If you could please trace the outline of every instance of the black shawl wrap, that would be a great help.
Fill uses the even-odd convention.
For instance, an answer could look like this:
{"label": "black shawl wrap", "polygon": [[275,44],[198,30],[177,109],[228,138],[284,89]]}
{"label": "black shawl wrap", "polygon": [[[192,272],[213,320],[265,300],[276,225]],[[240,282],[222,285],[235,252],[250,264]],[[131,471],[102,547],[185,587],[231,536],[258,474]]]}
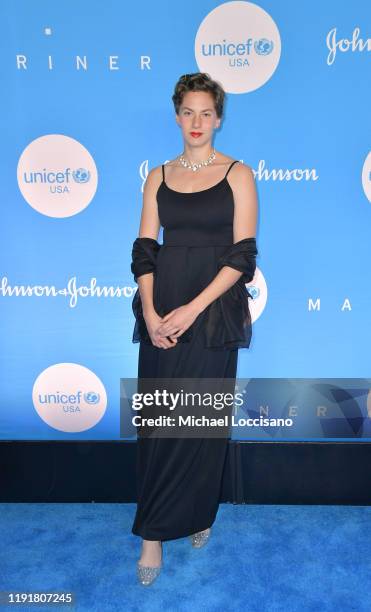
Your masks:
{"label": "black shawl wrap", "polygon": [[[256,255],[258,254],[255,237],[249,237],[241,240],[231,245],[217,261],[217,273],[224,266],[229,266],[243,273],[236,283],[210,304],[204,311],[205,318],[204,337],[206,348],[219,349],[249,348],[251,342],[252,330],[249,300],[253,297],[246,288],[245,284],[253,279],[256,268]],[[136,280],[141,275],[152,271],[156,277],[156,262],[158,253],[161,246],[155,239],[143,237],[135,240],[133,244],[131,270]],[[133,298],[132,307],[135,318],[135,323],[132,342],[140,342],[151,343],[143,315],[142,305],[139,290],[137,290]],[[188,342],[192,336],[192,326],[178,338],[178,342]],[[159,312],[160,317],[167,313]]]}

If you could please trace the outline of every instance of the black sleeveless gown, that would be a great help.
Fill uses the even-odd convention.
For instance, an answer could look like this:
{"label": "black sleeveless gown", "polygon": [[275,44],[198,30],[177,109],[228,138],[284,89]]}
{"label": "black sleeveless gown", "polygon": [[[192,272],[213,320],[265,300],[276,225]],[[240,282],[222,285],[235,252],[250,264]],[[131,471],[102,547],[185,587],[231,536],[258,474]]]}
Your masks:
{"label": "black sleeveless gown", "polygon": [[[163,165],[163,180],[157,192],[158,212],[163,229],[163,245],[150,238],[139,238],[134,242],[132,271],[135,279],[142,273],[154,271],[154,306],[160,317],[195,298],[213,279],[222,265],[229,265],[245,273],[236,284],[206,308],[179,339],[175,347],[160,349],[151,343],[145,324],[138,289],[133,300],[133,309],[136,319],[132,342],[139,342],[138,380],[157,377],[182,378],[221,378],[236,379],[238,348],[248,348],[251,337],[251,319],[247,300],[251,297],[244,284],[252,279],[255,271],[255,238],[247,238],[233,245],[233,224],[234,208],[233,193],[226,176],[236,160],[230,165],[224,178],[210,189],[191,193],[176,192],[166,185]],[[169,540],[187,536],[210,527],[214,522],[218,509],[223,471],[229,439],[225,438],[137,438],[137,509],[131,532],[147,540]]]}

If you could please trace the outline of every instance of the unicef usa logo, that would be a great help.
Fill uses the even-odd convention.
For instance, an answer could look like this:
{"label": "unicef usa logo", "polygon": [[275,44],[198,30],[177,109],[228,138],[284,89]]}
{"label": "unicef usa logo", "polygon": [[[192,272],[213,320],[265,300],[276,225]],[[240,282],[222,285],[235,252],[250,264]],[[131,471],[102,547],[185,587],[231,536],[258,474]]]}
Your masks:
{"label": "unicef usa logo", "polygon": [[94,372],[79,364],[73,363],[58,363],[47,368],[38,375],[33,387],[32,396],[34,407],[40,418],[50,426],[60,431],[73,433],[87,430],[92,428],[101,420],[105,413],[107,404],[107,395],[104,385]]}
{"label": "unicef usa logo", "polygon": [[256,90],[267,82],[275,71],[279,61],[281,52],[281,42],[278,28],[269,14],[257,5],[250,2],[238,1],[232,1],[220,5],[211,11],[204,19],[198,29],[195,40],[195,56],[200,71],[207,72],[215,79],[219,81],[227,92],[234,93],[244,93]]}
{"label": "unicef usa logo", "polygon": [[76,140],[67,136],[56,134],[52,134],[39,137],[30,143],[23,151],[18,162],[17,173],[18,185],[23,196],[29,205],[42,214],[52,217],[60,218],[73,216],[86,208],[93,198],[96,192],[98,180],[97,169],[93,158],[84,146]]}
{"label": "unicef usa logo", "polygon": [[67,167],[65,170],[54,171],[48,170],[44,168],[43,170],[24,171],[23,176],[24,183],[29,185],[38,183],[43,184],[49,184],[49,193],[57,193],[70,192],[69,187],[72,178],[77,183],[85,183],[89,181],[91,174],[88,170],[81,168],[74,171]]}

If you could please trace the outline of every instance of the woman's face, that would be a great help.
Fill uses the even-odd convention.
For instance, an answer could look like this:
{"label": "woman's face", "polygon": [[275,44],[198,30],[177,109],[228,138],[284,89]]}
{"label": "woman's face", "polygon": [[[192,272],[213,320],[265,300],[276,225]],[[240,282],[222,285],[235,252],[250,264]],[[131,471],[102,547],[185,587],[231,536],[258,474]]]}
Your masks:
{"label": "woman's face", "polygon": [[182,103],[179,109],[179,115],[176,114],[176,121],[182,130],[184,141],[191,145],[203,145],[212,139],[214,129],[219,127],[221,120],[217,117],[214,105],[214,100],[211,94],[207,92],[188,92],[184,95]]}

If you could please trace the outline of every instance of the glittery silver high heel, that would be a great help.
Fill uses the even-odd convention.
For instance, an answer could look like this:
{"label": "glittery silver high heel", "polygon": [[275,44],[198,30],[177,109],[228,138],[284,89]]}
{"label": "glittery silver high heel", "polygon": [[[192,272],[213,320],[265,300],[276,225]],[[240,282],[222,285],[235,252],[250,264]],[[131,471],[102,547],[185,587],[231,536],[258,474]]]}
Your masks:
{"label": "glittery silver high heel", "polygon": [[205,530],[191,535],[190,537],[192,545],[195,548],[200,548],[204,546],[207,542],[209,539],[211,532],[211,528],[209,528]]}
{"label": "glittery silver high heel", "polygon": [[[151,585],[160,573],[162,566],[162,560],[160,566],[153,567],[141,565],[139,561],[137,563],[137,574],[139,582],[143,585],[147,586]],[[161,543],[161,550],[162,548],[162,541]]]}

